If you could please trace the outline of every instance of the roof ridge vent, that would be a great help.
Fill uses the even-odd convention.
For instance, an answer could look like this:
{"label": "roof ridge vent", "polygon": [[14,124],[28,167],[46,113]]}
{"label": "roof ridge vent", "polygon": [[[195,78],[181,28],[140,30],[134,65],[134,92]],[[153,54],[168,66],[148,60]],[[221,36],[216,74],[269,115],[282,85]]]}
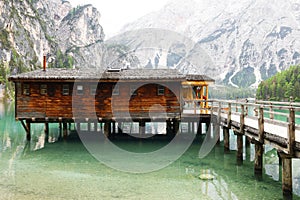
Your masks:
{"label": "roof ridge vent", "polygon": [[120,72],[123,70],[120,68],[109,68],[108,67],[107,72]]}

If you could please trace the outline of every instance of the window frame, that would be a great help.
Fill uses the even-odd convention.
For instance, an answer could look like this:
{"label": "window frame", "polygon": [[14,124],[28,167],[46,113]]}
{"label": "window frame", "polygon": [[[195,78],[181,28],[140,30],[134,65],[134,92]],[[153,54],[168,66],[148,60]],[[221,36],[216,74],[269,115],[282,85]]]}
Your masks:
{"label": "window frame", "polygon": [[47,95],[48,91],[48,89],[47,91],[48,87],[47,84],[41,84],[40,87],[40,95]]}
{"label": "window frame", "polygon": [[[76,88],[76,95],[82,96],[83,94],[84,96],[84,86],[82,85],[77,85]],[[78,88],[81,87],[81,89]]]}
{"label": "window frame", "polygon": [[165,87],[161,85],[158,85],[157,88],[157,95],[160,96],[164,96],[165,94]]}
{"label": "window frame", "polygon": [[97,93],[97,85],[90,85],[90,95],[95,96]]}
{"label": "window frame", "polygon": [[28,96],[30,95],[30,84],[26,83],[23,83],[22,91],[23,89],[22,94]]}
{"label": "window frame", "polygon": [[63,84],[62,87],[62,95],[65,96],[69,96],[70,94],[70,85],[68,84]]}

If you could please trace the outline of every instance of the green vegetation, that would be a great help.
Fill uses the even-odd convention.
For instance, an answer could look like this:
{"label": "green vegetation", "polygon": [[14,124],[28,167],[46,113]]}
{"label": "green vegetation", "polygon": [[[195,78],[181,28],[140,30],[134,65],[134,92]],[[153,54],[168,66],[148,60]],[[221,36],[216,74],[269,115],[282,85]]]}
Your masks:
{"label": "green vegetation", "polygon": [[260,83],[260,84],[257,90],[256,95],[257,99],[265,100],[280,101],[285,101],[289,100],[290,97],[294,97],[295,101],[300,101],[300,65],[296,66],[292,66],[287,70],[280,73],[278,73],[274,76]]}
{"label": "green vegetation", "polygon": [[227,87],[223,86],[225,87],[219,86],[221,87],[216,87],[210,88],[210,97],[208,98],[216,99],[220,99],[235,100],[238,98],[244,99],[245,98],[254,98],[255,96],[255,89],[251,88],[243,88]]}
{"label": "green vegetation", "polygon": [[248,68],[245,68],[240,71],[232,78],[232,82],[237,85],[243,88],[246,88],[250,86],[255,83],[256,79],[254,72],[254,69],[250,67],[246,67]]}
{"label": "green vegetation", "polygon": [[73,67],[75,62],[72,56],[64,54],[59,50],[57,50],[55,54],[55,58],[53,62],[49,63],[49,68],[71,68]]}

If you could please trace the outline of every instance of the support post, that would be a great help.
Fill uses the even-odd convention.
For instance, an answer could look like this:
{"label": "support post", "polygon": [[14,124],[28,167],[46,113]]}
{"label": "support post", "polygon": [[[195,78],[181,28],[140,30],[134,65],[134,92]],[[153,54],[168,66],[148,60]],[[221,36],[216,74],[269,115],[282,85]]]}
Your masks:
{"label": "support post", "polygon": [[244,105],[241,105],[241,109],[240,120],[240,133],[243,134],[244,134],[244,128],[245,120],[244,122],[245,114],[245,110]]}
{"label": "support post", "polygon": [[264,149],[263,144],[262,144],[258,142],[256,143],[255,144],[255,154],[254,167],[254,171],[256,175],[262,175],[263,167],[263,157]]}
{"label": "support post", "polygon": [[145,135],[145,122],[144,121],[140,121],[139,124],[139,134],[141,135]]}
{"label": "support post", "polygon": [[26,128],[27,132],[26,130],[27,134],[26,135],[27,141],[30,141],[31,139],[31,124],[27,119],[26,122]]}
{"label": "support post", "polygon": [[288,133],[288,150],[290,156],[291,154],[291,157],[294,153],[295,137],[295,112],[294,108],[290,108],[289,112],[289,116]]}
{"label": "support post", "polygon": [[47,121],[45,124],[45,130],[44,128],[45,131],[46,141],[48,141],[49,135],[49,124]]}
{"label": "support post", "polygon": [[81,124],[80,123],[76,123],[76,130],[79,131],[81,130]]}
{"label": "support post", "polygon": [[282,157],[282,186],[283,196],[288,199],[292,199],[293,194],[292,181],[292,158],[288,157]]}
{"label": "support post", "polygon": [[192,133],[194,136],[195,132],[195,126],[194,122],[191,122]]}
{"label": "support post", "polygon": [[167,135],[171,135],[172,133],[172,123],[170,119],[169,118],[166,122],[167,124],[166,131]]}
{"label": "support post", "polygon": [[111,132],[111,123],[112,122],[108,121],[104,123],[104,133],[107,138],[110,136]]}
{"label": "support post", "polygon": [[176,118],[173,122],[173,133],[175,136],[178,132],[180,127],[180,124],[178,120]]}
{"label": "support post", "polygon": [[66,139],[68,135],[67,129],[68,129],[67,123],[63,123],[63,135],[64,139]]}
{"label": "support post", "polygon": [[88,128],[88,132],[92,131],[91,130],[91,123],[88,122],[87,124]]}
{"label": "support post", "polygon": [[228,103],[228,111],[227,122],[227,126],[229,130],[231,127],[231,116],[232,112],[231,103]]}
{"label": "support post", "polygon": [[223,127],[224,142],[224,152],[229,152],[230,151],[229,144],[229,140],[230,142],[229,137],[229,128],[225,127]]}
{"label": "support post", "polygon": [[112,129],[112,133],[114,137],[116,133],[116,122],[115,121],[111,124],[113,125]]}
{"label": "support post", "polygon": [[97,132],[98,130],[98,123],[96,122],[94,122],[94,132]]}
{"label": "support post", "polygon": [[200,121],[197,125],[197,133],[198,135],[202,135],[202,124]]}
{"label": "support post", "polygon": [[192,133],[191,132],[191,122],[188,122],[188,134]]}
{"label": "support post", "polygon": [[237,161],[238,165],[243,163],[243,135],[242,135],[239,133],[237,133]]}
{"label": "support post", "polygon": [[270,103],[270,110],[269,108],[270,115],[270,119],[274,119],[274,115],[272,103]]}

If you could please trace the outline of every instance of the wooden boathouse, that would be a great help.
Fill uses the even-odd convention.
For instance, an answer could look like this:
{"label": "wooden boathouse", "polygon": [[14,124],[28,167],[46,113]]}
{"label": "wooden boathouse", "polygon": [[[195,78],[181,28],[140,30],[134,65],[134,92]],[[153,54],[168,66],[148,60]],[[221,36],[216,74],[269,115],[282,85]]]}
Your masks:
{"label": "wooden boathouse", "polygon": [[189,119],[209,123],[211,115],[207,112],[202,112],[201,117],[193,115],[193,117],[188,116],[182,111],[194,100],[199,100],[197,107],[208,108],[208,104],[204,102],[208,97],[208,85],[214,83],[214,80],[204,75],[185,75],[180,73],[174,69],[128,69],[124,70],[116,69],[111,69],[99,72],[91,69],[82,70],[55,68],[50,69],[38,70],[11,76],[9,80],[15,82],[15,118],[21,122],[27,133],[28,140],[30,140],[30,123],[45,123],[46,135],[48,131],[48,123],[58,123],[63,126],[64,134],[68,123],[76,122],[80,130],[80,122],[85,122],[93,124],[99,123],[103,123],[106,136],[111,134],[116,130],[115,121],[119,123],[129,121],[139,122],[142,132],[144,132],[145,123],[152,121],[166,122],[167,126],[167,134],[175,133],[179,126],[179,122],[183,119]]}

